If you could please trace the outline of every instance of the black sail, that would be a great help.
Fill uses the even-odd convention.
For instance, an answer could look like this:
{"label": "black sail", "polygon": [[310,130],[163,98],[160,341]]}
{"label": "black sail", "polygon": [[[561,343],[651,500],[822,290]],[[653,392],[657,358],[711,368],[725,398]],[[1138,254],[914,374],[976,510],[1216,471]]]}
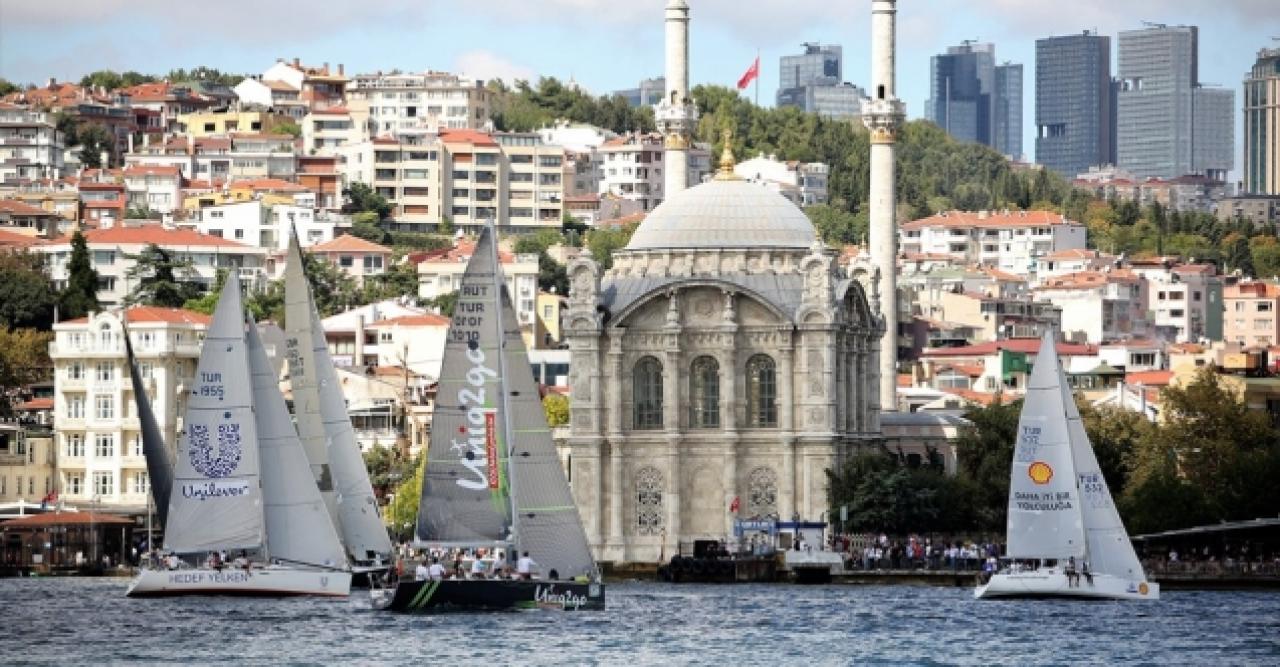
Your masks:
{"label": "black sail", "polygon": [[140,375],[129,337],[127,329],[124,336],[129,370],[143,446],[143,452],[147,467],[150,489],[161,527],[165,525],[167,518],[173,481],[173,461],[168,448],[165,444]]}

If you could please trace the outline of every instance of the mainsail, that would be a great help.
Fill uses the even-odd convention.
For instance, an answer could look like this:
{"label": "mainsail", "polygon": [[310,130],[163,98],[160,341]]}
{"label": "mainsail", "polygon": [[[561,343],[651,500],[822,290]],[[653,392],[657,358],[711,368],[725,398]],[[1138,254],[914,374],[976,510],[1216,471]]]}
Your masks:
{"label": "mainsail", "polygon": [[1071,441],[1071,423],[1081,422],[1068,391],[1063,386],[1065,378],[1060,369],[1056,347],[1051,332],[1046,332],[1030,376],[1019,423],[1010,483],[1007,529],[1008,555],[1013,558],[1065,559],[1070,556],[1081,557],[1085,555],[1085,539]]}
{"label": "mainsail", "polygon": [[1066,382],[1065,374],[1059,368],[1060,380],[1067,409],[1068,427],[1074,466],[1078,481],[1078,490],[1086,541],[1087,553],[1086,557],[1093,571],[1133,580],[1145,580],[1145,574],[1118,512]]}
{"label": "mainsail", "polygon": [[268,359],[256,327],[251,325],[248,329],[247,337],[260,456],[263,504],[269,557],[294,563],[322,565],[345,569],[346,556],[313,477],[306,455],[292,423],[274,371]]}
{"label": "mainsail", "polygon": [[554,569],[562,578],[592,574],[594,565],[576,507],[551,438],[513,305],[502,275],[492,230],[486,227],[480,235],[462,280],[445,348],[418,518],[417,537],[422,542],[466,545],[504,541],[513,525],[517,549],[529,552],[545,574]]}
{"label": "mainsail", "polygon": [[[299,430],[313,467],[320,470],[318,480],[322,493],[331,488],[333,502],[329,506],[347,551],[355,561],[389,557],[392,548],[388,532],[381,520],[366,467],[350,421],[345,400],[334,369],[310,287],[305,276],[303,260],[296,234],[291,234],[286,269],[286,347],[288,354]],[[324,461],[332,481],[326,485]],[[295,359],[299,370],[294,373]]]}
{"label": "mainsail", "polygon": [[161,527],[166,524],[173,484],[173,460],[162,436],[136,362],[126,325],[124,337],[135,406],[139,422],[144,456],[147,467],[149,485]]}
{"label": "mainsail", "polygon": [[183,431],[179,438],[174,469],[176,487],[170,499],[165,541],[166,548],[181,554],[221,549],[256,549],[264,543],[264,528],[259,477],[258,438],[245,337],[245,318],[237,275],[232,271],[225,283],[205,338],[188,402]]}

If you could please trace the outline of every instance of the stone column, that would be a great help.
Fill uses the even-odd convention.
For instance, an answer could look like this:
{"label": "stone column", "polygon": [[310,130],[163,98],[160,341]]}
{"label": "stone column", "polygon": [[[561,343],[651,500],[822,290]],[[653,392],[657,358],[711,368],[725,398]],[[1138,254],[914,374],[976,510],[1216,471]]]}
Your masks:
{"label": "stone column", "polygon": [[778,394],[781,400],[779,419],[779,425],[781,433],[780,444],[782,451],[782,468],[778,473],[779,482],[778,507],[779,517],[783,520],[791,520],[795,506],[794,470],[795,466],[795,444],[794,407],[796,399],[794,388],[794,338],[792,332],[784,332],[784,338],[779,350],[779,379]]}
{"label": "stone column", "polygon": [[666,441],[667,475],[667,488],[665,493],[668,513],[667,522],[667,553],[672,556],[678,551],[681,535],[682,506],[681,502],[682,460],[679,449],[681,404],[679,399],[682,374],[682,361],[678,343],[678,333],[669,333],[665,353],[663,392],[663,421]]}
{"label": "stone column", "polygon": [[610,335],[609,342],[608,363],[610,388],[607,427],[608,431],[610,488],[608,496],[609,518],[609,548],[619,554],[617,558],[624,561],[627,557],[625,549],[623,506],[626,494],[623,471],[625,467],[622,424],[624,420],[622,395],[625,382],[630,375],[623,372],[623,332],[615,331]]}
{"label": "stone column", "polygon": [[664,198],[668,198],[688,187],[688,152],[697,115],[696,108],[690,103],[688,85],[689,59],[688,52],[689,8],[685,0],[668,0],[665,12],[666,88],[664,97],[655,110],[656,123],[664,138]]}

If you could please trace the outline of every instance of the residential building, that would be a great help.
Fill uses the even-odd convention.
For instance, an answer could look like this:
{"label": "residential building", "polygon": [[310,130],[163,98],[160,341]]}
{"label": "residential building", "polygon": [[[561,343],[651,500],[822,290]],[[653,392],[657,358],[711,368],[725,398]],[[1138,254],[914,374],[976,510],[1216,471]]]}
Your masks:
{"label": "residential building", "polygon": [[35,207],[13,199],[0,199],[0,230],[29,237],[49,239],[59,235],[62,218],[58,214]]}
{"label": "residential building", "polygon": [[298,121],[305,117],[310,110],[307,105],[301,98],[299,89],[295,85],[282,81],[253,77],[244,79],[234,87],[241,108],[264,110]]}
{"label": "residential building", "polygon": [[994,94],[992,98],[993,110],[993,129],[991,145],[997,152],[1019,161],[1023,156],[1023,65],[1018,63],[1006,62],[995,67]]}
{"label": "residential building", "polygon": [[[1002,392],[1006,390],[1020,391],[1025,389],[1034,357],[1039,352],[1041,338],[1017,338],[961,347],[945,347],[926,350],[921,359],[926,377],[940,378],[939,368],[962,366],[966,374],[970,368],[980,373],[971,382],[971,389],[982,392]],[[1097,365],[1098,349],[1097,345],[1062,342],[1056,342],[1056,349],[1064,365],[1069,366],[1080,360],[1086,365]]]}
{"label": "residential building", "polygon": [[[286,204],[270,205],[260,200],[230,202],[202,207],[190,213],[184,226],[190,226],[203,235],[227,239],[266,250],[268,256],[287,250],[291,228],[296,231],[301,247],[308,248],[333,240],[335,226],[332,220],[319,218],[312,208]],[[277,272],[268,271],[272,276]]]}
{"label": "residential building", "polygon": [[1005,211],[968,212],[951,211],[903,224],[899,231],[899,244],[903,254],[945,255],[962,264],[982,264],[1021,276],[1029,274],[1034,268],[1037,259],[1060,251],[1086,248],[1086,227],[1053,212],[1039,211]]}
{"label": "residential building", "polygon": [[92,174],[87,171],[81,174],[77,182],[77,188],[81,211],[81,218],[86,227],[108,228],[120,223],[124,220],[129,205],[127,187],[123,181],[121,169],[112,174],[104,170],[93,170]]}
{"label": "residential building", "polygon": [[[382,360],[393,360],[392,365],[403,365],[407,361],[412,369],[417,362],[415,358],[403,354],[403,349],[398,349],[394,344],[399,338],[382,345],[378,333],[370,328],[370,324],[402,318],[423,316],[429,314],[423,309],[405,305],[398,299],[390,299],[357,307],[321,320],[321,326],[325,333],[331,359],[336,367],[377,368]],[[423,349],[419,349],[414,355],[422,354]]]}
{"label": "residential building", "polygon": [[1126,374],[1126,382],[1130,382],[1130,376],[1137,380],[1152,380],[1152,375],[1143,376],[1138,374],[1144,373],[1161,372],[1168,367],[1168,356],[1165,349],[1165,343],[1161,340],[1136,338],[1129,340],[1105,343],[1099,346],[1100,361],[1115,368],[1124,370]]}
{"label": "residential building", "polygon": [[443,215],[448,215],[455,224],[480,225],[491,219],[500,225],[499,207],[502,200],[500,188],[505,180],[502,165],[503,159],[501,145],[490,135],[476,132],[460,131],[441,136],[441,171],[448,174],[441,176],[442,185],[449,189],[441,194]]}
{"label": "residential building", "polygon": [[535,326],[533,332],[531,348],[548,349],[555,349],[560,347],[562,343],[562,327],[561,317],[567,306],[565,295],[539,290],[536,298],[535,309]]}
{"label": "residential building", "polygon": [[339,62],[336,71],[331,71],[328,62],[319,67],[304,65],[297,57],[290,62],[280,59],[259,77],[245,79],[235,86],[234,91],[243,103],[282,110],[291,117],[300,118],[310,111],[342,106],[349,80],[344,73],[344,66]]}
{"label": "residential building", "polygon": [[1128,270],[1105,270],[1069,274],[1048,279],[1035,289],[1035,299],[1049,302],[1061,308],[1062,334],[1069,339],[1096,343],[1148,336],[1151,332],[1147,317],[1147,283],[1140,275]]}
{"label": "residential building", "polygon": [[367,277],[381,275],[386,271],[390,264],[392,253],[391,249],[349,234],[344,234],[333,239],[310,247],[309,252],[331,263],[353,278],[359,285],[363,285]]}
{"label": "residential building", "polygon": [[802,54],[781,56],[779,68],[779,87],[776,100],[779,107],[788,106],[829,118],[846,119],[861,115],[861,103],[868,98],[864,90],[843,80],[842,46],[838,45],[824,45],[816,43],[804,43]]}
{"label": "residential building", "polygon": [[64,136],[57,130],[52,113],[32,110],[9,104],[0,103],[0,182],[26,179],[31,180],[60,177],[64,164]]}
{"label": "residential building", "polygon": [[[433,382],[439,379],[443,352],[450,321],[446,316],[430,313],[403,315],[375,321],[365,326],[367,330],[376,333],[376,363],[378,367],[408,369],[408,373],[403,374],[406,379],[421,377]],[[366,360],[372,356],[368,349],[364,355]]]}
{"label": "residential building", "polygon": [[186,407],[186,397],[194,379],[203,337],[211,318],[203,314],[177,309],[137,307],[122,311],[93,313],[87,317],[54,324],[55,340],[49,345],[55,380],[55,437],[60,497],[70,504],[88,504],[118,512],[145,514],[148,500],[149,481],[124,345],[122,319],[126,321],[139,372],[164,442],[173,449]]}
{"label": "residential building", "polygon": [[1187,175],[1167,179],[1154,177],[1142,179],[1121,170],[1091,168],[1089,172],[1079,175],[1072,184],[1077,188],[1088,190],[1098,199],[1132,201],[1145,208],[1156,202],[1171,211],[1191,211],[1212,212],[1217,208],[1217,204],[1225,195],[1227,187],[1224,182],[1200,175]]}
{"label": "residential building", "polygon": [[1115,106],[1111,70],[1111,37],[1086,31],[1081,34],[1044,38],[1036,41],[1035,96],[1036,162],[1069,179],[1093,167],[1115,163]]}
{"label": "residential building", "polygon": [[344,201],[342,176],[338,169],[338,157],[303,155],[298,155],[297,160],[297,172],[295,177],[299,185],[314,193],[315,199],[314,206],[323,213],[335,214],[341,211]]}
{"label": "residential building", "polygon": [[303,118],[301,123],[303,144],[302,149],[303,155],[312,156],[328,156],[335,155],[339,147],[368,140],[370,136],[367,110],[354,112],[350,109],[342,107],[333,107],[311,112]]}
{"label": "residential building", "polygon": [[783,195],[797,205],[802,207],[828,203],[828,188],[829,166],[824,163],[802,163],[794,161],[780,161],[773,155],[766,156],[762,153],[755,158],[736,163],[734,167],[735,173],[744,178],[761,184]]}
{"label": "residential building", "polygon": [[17,422],[0,422],[0,503],[24,502],[30,504],[39,504],[46,499],[51,499],[57,490],[56,479],[57,456],[52,437],[45,428]]}
{"label": "residential building", "polygon": [[1260,49],[1256,61],[1244,82],[1244,165],[1243,192],[1247,194],[1280,196],[1280,48]]}
{"label": "residential building", "polygon": [[[158,224],[127,224],[105,229],[88,229],[83,232],[87,243],[92,265],[99,275],[98,300],[105,307],[119,306],[133,288],[128,273],[135,265],[134,257],[152,243],[167,251],[173,259],[189,267],[187,279],[199,283],[206,289],[215,285],[218,269],[238,270],[242,280],[251,285],[259,285],[264,278],[265,250],[232,240],[203,234],[190,229],[171,229]],[[62,236],[32,249],[48,257],[46,267],[56,289],[64,289],[68,276],[68,266],[71,249],[70,237]]]}
{"label": "residential building", "polygon": [[1233,165],[1234,92],[1207,88],[1199,81],[1198,58],[1198,27],[1157,25],[1140,30],[1121,32],[1119,40],[1119,73],[1117,147],[1117,165],[1141,178],[1173,178],[1189,174],[1199,174],[1222,181]]}
{"label": "residential building", "polygon": [[435,227],[442,219],[442,190],[445,185],[441,154],[441,144],[437,141],[408,143],[387,137],[339,147],[336,151],[339,157],[335,165],[346,184],[358,182],[368,184],[392,206],[393,227],[413,231],[425,231],[428,226]]}
{"label": "residential building", "polygon": [[1161,258],[1151,259],[1132,259],[1127,262],[1132,271],[1146,280],[1149,292],[1148,310],[1152,318],[1153,332],[1156,337],[1167,342],[1198,342],[1204,339],[1221,340],[1223,335],[1223,283],[1213,264],[1181,264]]}
{"label": "residential building", "polygon": [[[600,147],[599,194],[616,196],[625,199],[639,202],[643,211],[649,211],[664,199],[663,163],[665,152],[662,135],[655,133],[634,133],[608,139]],[[689,159],[689,186],[699,184],[710,172],[710,152],[704,148],[692,147],[687,152]]]}
{"label": "residential building", "polygon": [[1048,254],[1035,258],[1035,280],[1041,281],[1058,276],[1086,271],[1098,271],[1115,264],[1118,258],[1114,256],[1104,254],[1097,250],[1079,249],[1069,249]]}
{"label": "residential building", "polygon": [[[475,241],[472,237],[459,240],[452,248],[411,256],[418,262],[419,288],[418,298],[427,299],[457,291],[467,263],[475,249]],[[534,254],[516,254],[500,250],[499,258],[520,326],[530,328],[534,326],[539,274],[538,256]]]}
{"label": "residential building", "polygon": [[[503,182],[505,195],[499,198],[501,206],[497,220],[514,230],[531,230],[540,227],[560,228],[564,218],[565,172],[565,151],[563,147],[545,144],[538,133],[497,133],[492,136],[501,148],[502,164],[499,180]],[[450,141],[456,133],[446,132],[441,136],[450,160],[456,164],[457,143]],[[453,200],[452,193],[459,185],[456,181],[449,192],[451,210],[459,204]],[[456,165],[451,174],[457,171]]]}
{"label": "residential building", "polygon": [[615,91],[613,95],[623,97],[631,107],[653,106],[659,103],[662,99],[666,89],[666,82],[665,77],[660,76],[652,78],[642,79],[637,88],[626,89]]}
{"label": "residential building", "polygon": [[294,121],[286,116],[265,111],[213,110],[179,115],[178,120],[178,133],[194,137],[221,136],[236,133],[261,134],[270,132],[283,123]]}
{"label": "residential building", "polygon": [[1222,296],[1225,308],[1223,341],[1249,346],[1262,346],[1271,347],[1280,345],[1280,287],[1273,282],[1247,281],[1226,287]]}
{"label": "residential building", "polygon": [[374,136],[388,135],[399,138],[407,135],[420,136],[443,129],[488,129],[493,95],[480,80],[466,78],[443,72],[426,71],[422,73],[377,73],[356,75],[347,87],[348,100],[353,109],[359,103],[367,104],[369,125]]}
{"label": "residential building", "polygon": [[1216,213],[1218,219],[1225,222],[1240,219],[1247,220],[1260,227],[1270,224],[1280,224],[1280,194],[1270,195],[1249,195],[1245,194],[1234,197],[1224,197],[1217,202]]}
{"label": "residential building", "polygon": [[233,134],[225,137],[175,137],[166,142],[145,144],[126,156],[126,166],[170,166],[179,168],[183,178],[218,183],[235,179],[262,178],[293,179],[297,172],[298,153],[293,136],[270,134]]}
{"label": "residential building", "polygon": [[179,131],[181,117],[186,114],[190,114],[216,106],[218,101],[196,94],[191,88],[164,81],[159,82],[145,83],[115,91],[115,96],[130,107],[149,111],[158,115],[156,121],[163,132],[174,133]]}
{"label": "residential building", "polygon": [[126,167],[123,172],[127,204],[130,209],[147,209],[158,214],[168,214],[180,208],[182,204],[181,192],[183,180],[183,175],[180,167],[168,165],[143,165],[139,164]]}

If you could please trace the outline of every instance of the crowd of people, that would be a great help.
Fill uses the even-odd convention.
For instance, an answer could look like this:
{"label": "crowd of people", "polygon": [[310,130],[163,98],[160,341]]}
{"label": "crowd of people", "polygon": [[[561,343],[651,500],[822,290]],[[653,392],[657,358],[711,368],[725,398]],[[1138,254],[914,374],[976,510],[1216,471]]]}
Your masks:
{"label": "crowd of people", "polygon": [[913,569],[936,570],[979,570],[1000,558],[1004,553],[1004,545],[990,540],[977,541],[970,539],[939,539],[915,534],[891,539],[886,533],[874,534],[865,533],[834,536],[831,547],[844,554],[847,570],[909,570]]}
{"label": "crowd of people", "polygon": [[484,549],[433,549],[416,553],[406,547],[402,548],[397,561],[395,573],[397,577],[407,576],[408,563],[417,563],[411,567],[414,580],[468,579],[472,580],[493,579],[530,579],[545,578],[554,580],[560,577],[554,568],[544,574],[538,564],[524,551],[512,562],[508,559],[504,549],[498,548]]}
{"label": "crowd of people", "polygon": [[1236,544],[1208,545],[1191,545],[1148,548],[1140,556],[1145,570],[1149,573],[1169,574],[1250,575],[1280,575],[1280,552],[1247,541]]}

